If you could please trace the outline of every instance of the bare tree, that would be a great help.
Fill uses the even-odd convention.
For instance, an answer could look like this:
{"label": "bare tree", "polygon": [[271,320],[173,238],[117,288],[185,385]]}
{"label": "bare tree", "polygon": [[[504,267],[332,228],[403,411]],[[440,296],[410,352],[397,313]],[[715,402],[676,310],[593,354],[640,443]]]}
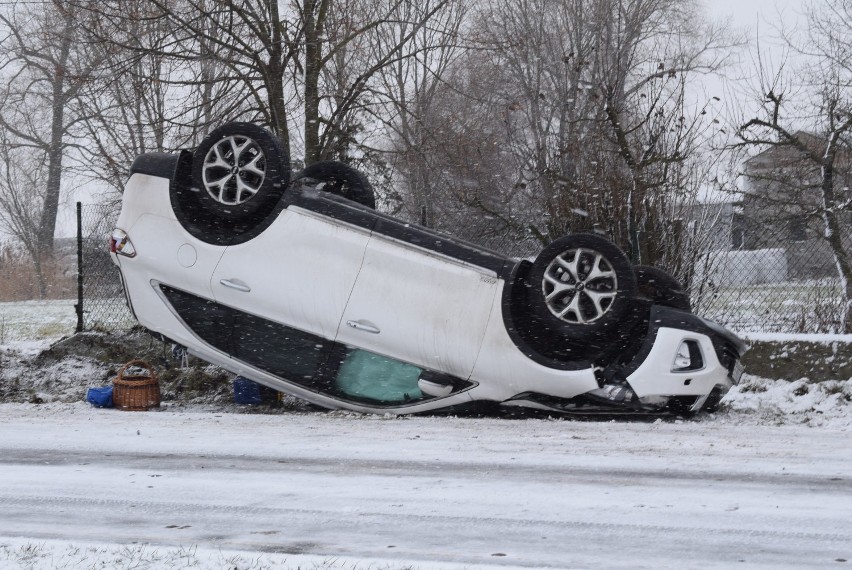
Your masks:
{"label": "bare tree", "polygon": [[11,237],[21,245],[32,263],[37,279],[40,299],[46,298],[48,290],[47,273],[44,266],[50,261],[42,255],[39,249],[39,224],[47,186],[48,158],[47,153],[20,147],[9,139],[8,132],[0,128],[0,230]]}
{"label": "bare tree", "polygon": [[[221,106],[215,116],[258,120],[276,132],[286,147],[302,142],[306,163],[342,155],[353,145],[354,116],[364,109],[364,99],[378,71],[402,58],[412,57],[410,46],[413,36],[444,8],[450,0],[430,0],[428,9],[412,10],[413,0],[303,0],[284,4],[274,0],[182,0],[178,1],[152,0],[145,2],[149,20],[162,20],[169,32],[166,42],[134,41],[132,34],[114,35],[110,29],[129,30],[127,6],[136,0],[113,0],[101,3],[81,3],[92,15],[93,20],[110,24],[90,27],[89,32],[98,40],[142,53],[164,62],[178,65],[184,71],[164,78],[173,84],[196,87],[204,96],[198,102],[196,117],[211,118],[208,108],[213,102],[212,85],[233,97],[234,105]],[[370,41],[380,28],[406,28],[410,30],[391,45]],[[301,124],[301,142],[295,134]]]}
{"label": "bare tree", "polygon": [[529,0],[520,4],[491,1],[491,41],[507,38],[500,45],[500,60],[508,63],[517,81],[514,95],[518,100],[516,147],[526,155],[529,180],[541,187],[550,224],[545,234],[551,239],[568,228],[607,228],[615,240],[627,245],[633,261],[656,261],[649,254],[657,248],[640,245],[640,238],[662,246],[659,222],[669,201],[673,200],[685,176],[680,168],[700,144],[700,135],[707,127],[705,108],[691,108],[685,99],[686,86],[695,73],[716,70],[724,62],[719,50],[730,44],[720,30],[695,24],[695,3],[688,0],[609,0],[589,3],[583,0]]}
{"label": "bare tree", "polygon": [[678,251],[682,230],[672,223],[680,218],[674,210],[693,199],[701,182],[694,174],[708,172],[697,164],[696,159],[705,160],[706,156],[698,154],[715,136],[713,104],[718,98],[696,103],[688,100],[688,86],[701,73],[717,72],[725,63],[735,41],[719,25],[702,25],[695,2],[677,0],[616,3],[615,16],[606,19],[604,36],[612,39],[595,51],[602,61],[595,67],[592,82],[604,101],[604,110],[609,133],[629,176],[629,189],[619,202],[624,209],[618,218],[626,223],[624,241],[628,244],[631,257],[636,262],[658,264],[671,250]]}
{"label": "bare tree", "polygon": [[83,56],[76,48],[79,26],[79,14],[73,6],[62,0],[53,0],[35,7],[28,5],[22,7],[14,6],[12,12],[0,14],[0,23],[10,32],[3,42],[0,66],[8,84],[0,109],[0,126],[7,131],[9,145],[46,155],[47,175],[36,228],[38,254],[41,259],[52,254],[62,180],[62,164],[66,151],[71,143],[70,133],[79,119],[73,104],[80,90],[86,83],[96,63]]}
{"label": "bare tree", "polygon": [[[454,0],[425,27],[421,28],[411,39],[411,51],[415,56],[408,58],[399,58],[380,72],[374,95],[378,105],[369,109],[374,121],[382,126],[379,150],[390,163],[394,175],[394,186],[401,185],[406,195],[405,199],[396,187],[387,192],[388,203],[393,208],[401,208],[407,217],[430,227],[436,227],[442,217],[437,210],[444,201],[436,195],[447,188],[440,175],[442,166],[437,159],[445,148],[448,138],[434,136],[440,129],[434,122],[436,115],[432,108],[441,100],[443,83],[451,65],[465,49],[461,44],[460,31],[468,9],[462,1]],[[409,24],[381,30],[377,37],[378,42],[389,45],[397,44],[419,18],[407,17]],[[408,5],[407,10],[428,10],[431,6],[428,2],[422,5]]]}
{"label": "bare tree", "polygon": [[76,168],[87,178],[105,183],[119,194],[122,190],[131,164],[135,157],[146,152],[166,152],[197,145],[201,138],[212,126],[240,113],[244,106],[233,81],[218,81],[219,73],[226,67],[217,58],[215,49],[201,40],[199,50],[206,54],[196,63],[164,56],[175,40],[170,23],[146,0],[124,2],[124,17],[120,19],[108,18],[101,13],[87,11],[86,29],[90,38],[110,37],[111,41],[92,41],[87,46],[89,54],[100,62],[98,70],[78,95],[77,102],[83,113],[78,135],[86,143],[80,145]]}
{"label": "bare tree", "polygon": [[500,84],[501,75],[488,66],[466,65],[474,60],[466,54],[463,66],[452,66],[441,77],[432,93],[420,91],[406,110],[417,114],[399,118],[394,140],[396,165],[402,175],[400,182],[404,193],[398,197],[409,218],[424,222],[428,225],[492,247],[510,250],[520,255],[530,248],[522,244],[529,239],[530,202],[525,184],[518,182],[518,160],[507,143],[506,114],[493,104],[492,95]]}
{"label": "bare tree", "polygon": [[[436,141],[428,150],[434,165],[458,172],[454,181],[433,167],[431,178],[445,188],[468,187],[454,194],[467,209],[462,231],[470,230],[470,213],[477,213],[514,240],[532,236],[542,244],[569,231],[602,230],[627,248],[635,262],[671,263],[683,244],[677,224],[709,171],[699,163],[699,151],[718,127],[714,127],[713,100],[697,104],[688,99],[687,85],[696,74],[718,70],[724,64],[732,42],[719,27],[701,25],[694,0],[490,0],[480,4],[465,32],[468,48],[447,66],[448,72],[419,88],[420,98],[431,102],[416,117],[422,149],[426,141]],[[481,175],[459,164],[461,157],[477,165],[488,164]],[[453,155],[438,159],[443,148],[452,148]],[[476,148],[476,157],[465,152]]]}
{"label": "bare tree", "polygon": [[[829,0],[823,3],[810,5],[807,14],[808,25],[800,35],[787,35],[788,45],[808,63],[796,71],[796,83],[803,86],[796,92],[785,87],[784,69],[778,70],[771,75],[761,74],[761,110],[751,118],[743,121],[738,132],[739,145],[762,149],[777,148],[784,159],[778,162],[775,174],[763,172],[790,187],[790,172],[796,172],[797,187],[775,198],[791,203],[795,214],[802,217],[817,216],[822,222],[823,238],[831,250],[844,295],[844,308],[839,327],[842,332],[852,332],[852,263],[848,240],[844,239],[849,233],[852,202],[849,186],[852,176],[852,35],[852,4],[842,0]],[[805,198],[809,185],[816,190],[816,201]]]}

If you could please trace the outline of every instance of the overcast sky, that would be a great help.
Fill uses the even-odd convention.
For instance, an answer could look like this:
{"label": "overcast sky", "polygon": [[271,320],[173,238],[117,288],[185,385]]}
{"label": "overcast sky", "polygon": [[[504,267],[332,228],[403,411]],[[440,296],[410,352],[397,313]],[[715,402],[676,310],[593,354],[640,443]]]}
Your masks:
{"label": "overcast sky", "polygon": [[[793,29],[802,19],[802,13],[807,2],[803,0],[702,0],[708,17],[720,20],[729,18],[733,29],[745,33],[749,44],[742,55],[743,66],[742,73],[747,74],[753,61],[759,44],[762,58],[769,59],[771,64],[778,65],[784,52],[778,39],[778,31],[783,27]],[[738,75],[736,70],[728,70],[732,76]]]}
{"label": "overcast sky", "polygon": [[805,0],[701,0],[708,14],[716,18],[722,18],[731,17],[733,26],[747,30],[752,41],[756,39],[758,32],[762,42],[771,41],[777,27],[782,20],[788,25],[793,25],[800,19],[805,7],[809,2]]}
{"label": "overcast sky", "polygon": [[796,11],[800,11],[805,2],[801,0],[702,0],[709,13],[719,16],[732,16],[736,21],[736,25],[754,26],[757,21],[763,19],[776,20],[778,8],[786,14],[793,15]]}
{"label": "overcast sky", "polygon": [[797,64],[796,58],[791,55],[779,38],[780,29],[795,30],[804,20],[802,13],[809,1],[805,0],[701,0],[707,17],[722,21],[730,21],[731,31],[745,36],[748,44],[739,51],[729,67],[723,70],[726,79],[716,76],[695,77],[695,89],[699,99],[709,100],[713,96],[720,97],[722,106],[720,111],[728,120],[734,120],[739,112],[750,114],[756,110],[755,90],[759,85],[755,78],[758,59],[758,48],[764,68],[770,73],[776,71],[783,63],[789,77],[795,78],[793,71]]}

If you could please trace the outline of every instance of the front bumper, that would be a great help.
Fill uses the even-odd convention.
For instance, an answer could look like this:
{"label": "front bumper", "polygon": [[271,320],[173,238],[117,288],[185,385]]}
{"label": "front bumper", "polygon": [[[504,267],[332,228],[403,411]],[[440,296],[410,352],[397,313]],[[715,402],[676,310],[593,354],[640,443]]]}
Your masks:
{"label": "front bumper", "polygon": [[[689,313],[666,307],[654,306],[651,311],[647,334],[640,349],[630,362],[604,374],[617,382],[626,382],[639,399],[654,396],[705,396],[719,386],[725,391],[738,382],[742,373],[742,367],[738,359],[747,349],[747,345],[735,335],[720,325]],[[679,370],[674,364],[677,351],[681,344],[688,341],[699,349],[702,362],[701,367]]]}

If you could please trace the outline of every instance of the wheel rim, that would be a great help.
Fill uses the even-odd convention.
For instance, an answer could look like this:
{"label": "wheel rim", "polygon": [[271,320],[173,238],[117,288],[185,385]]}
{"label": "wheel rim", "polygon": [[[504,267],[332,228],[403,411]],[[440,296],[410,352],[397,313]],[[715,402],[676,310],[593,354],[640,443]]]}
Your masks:
{"label": "wheel rim", "polygon": [[561,320],[573,324],[587,324],[594,323],[610,311],[617,295],[618,280],[614,268],[604,255],[592,249],[576,248],[567,250],[554,258],[546,268],[542,282],[542,289],[546,305],[552,314]]}
{"label": "wheel rim", "polygon": [[244,203],[254,197],[260,189],[266,174],[265,156],[257,142],[245,136],[229,136],[222,139],[212,146],[205,157],[202,172],[202,178],[206,191],[216,202],[226,205],[236,205]]}

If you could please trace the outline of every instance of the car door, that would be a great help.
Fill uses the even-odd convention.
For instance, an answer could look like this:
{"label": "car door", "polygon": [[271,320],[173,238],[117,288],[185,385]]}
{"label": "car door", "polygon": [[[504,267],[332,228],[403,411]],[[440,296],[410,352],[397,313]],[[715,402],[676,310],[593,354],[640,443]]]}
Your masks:
{"label": "car door", "polygon": [[284,211],[269,228],[247,242],[227,248],[213,274],[211,284],[216,301],[239,311],[330,340],[334,339],[343,311],[359,272],[370,234],[369,229],[354,226],[291,205]]}
{"label": "car door", "polygon": [[423,248],[374,232],[368,244],[363,263],[337,334],[338,342],[464,379],[469,377],[478,354],[498,287],[496,276],[488,271]]}

